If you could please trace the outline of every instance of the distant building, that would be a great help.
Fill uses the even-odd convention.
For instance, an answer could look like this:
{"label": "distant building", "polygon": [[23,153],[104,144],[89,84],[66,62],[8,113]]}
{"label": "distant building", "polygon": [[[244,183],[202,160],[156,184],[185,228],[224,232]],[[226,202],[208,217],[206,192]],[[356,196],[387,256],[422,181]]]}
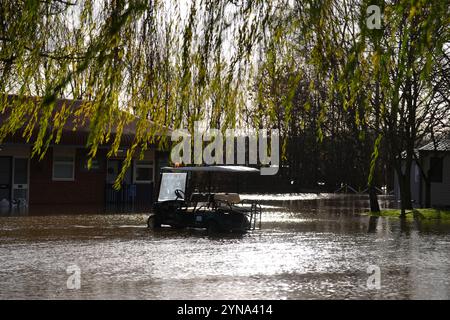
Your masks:
{"label": "distant building", "polygon": [[[135,156],[125,176],[121,189],[117,192],[112,186],[123,165],[127,150],[132,145],[135,135],[135,121],[124,127],[118,156],[108,158],[107,154],[110,149],[110,144],[101,145],[90,169],[87,168],[88,152],[86,146],[90,128],[90,122],[76,124],[76,118],[71,114],[62,131],[61,142],[50,146],[42,161],[35,157],[31,158],[32,145],[22,137],[22,129],[13,136],[7,137],[0,145],[0,206],[35,205],[96,205],[94,206],[133,204],[148,206],[152,205],[156,174],[161,166],[167,165],[167,152],[161,152],[154,144],[149,150],[145,151],[144,159],[140,160]],[[58,100],[55,109],[70,105],[75,110],[81,106],[83,102],[79,100]],[[9,114],[0,114],[0,124],[6,120]],[[112,129],[112,137],[116,134],[116,130]]]}
{"label": "distant building", "polygon": [[[415,206],[425,207],[427,203],[427,190],[430,198],[429,203],[431,207],[450,207],[450,139],[444,139],[435,143],[432,142],[425,145],[416,150],[420,163],[414,162],[411,171],[411,187],[412,199]],[[400,193],[398,180],[396,176],[395,183],[395,193],[397,200],[400,200]],[[428,177],[428,181],[424,178],[423,173]]]}

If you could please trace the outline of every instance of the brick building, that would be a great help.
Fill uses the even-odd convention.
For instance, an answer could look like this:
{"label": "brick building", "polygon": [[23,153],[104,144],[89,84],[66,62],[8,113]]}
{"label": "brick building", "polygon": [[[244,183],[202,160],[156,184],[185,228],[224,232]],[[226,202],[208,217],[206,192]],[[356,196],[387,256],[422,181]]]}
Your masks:
{"label": "brick building", "polygon": [[[83,125],[77,124],[74,132],[76,118],[71,115],[63,129],[61,140],[58,144],[52,144],[41,161],[36,157],[31,157],[32,145],[22,138],[21,129],[13,136],[7,137],[0,145],[0,206],[27,206],[32,207],[36,205],[93,205],[97,206],[131,204],[137,204],[148,207],[152,204],[155,182],[159,168],[167,164],[168,154],[159,150],[155,145],[145,151],[143,159],[139,160],[136,155],[128,169],[121,189],[117,191],[112,186],[122,167],[127,151],[131,146],[135,136],[136,123],[132,122],[124,128],[118,156],[108,158],[107,154],[110,149],[110,145],[106,144],[100,146],[90,169],[87,168],[88,154],[86,147],[90,124],[88,120]],[[74,111],[84,103],[79,100],[58,100],[55,109],[70,105]],[[9,116],[7,112],[0,115],[0,124]],[[112,130],[113,137],[116,132]]]}

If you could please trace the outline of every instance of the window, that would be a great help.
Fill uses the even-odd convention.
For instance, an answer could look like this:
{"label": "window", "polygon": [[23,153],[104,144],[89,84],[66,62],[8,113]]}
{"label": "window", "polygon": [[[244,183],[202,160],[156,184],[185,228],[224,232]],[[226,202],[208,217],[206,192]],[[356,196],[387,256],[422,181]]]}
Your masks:
{"label": "window", "polygon": [[438,183],[442,183],[443,181],[443,158],[433,157],[431,158],[430,159],[430,165],[429,174],[430,182]]}
{"label": "window", "polygon": [[151,183],[153,180],[153,161],[137,161],[135,162],[134,173],[134,182],[137,183]]}
{"label": "window", "polygon": [[184,192],[186,184],[187,173],[163,173],[162,176],[161,183],[158,200],[159,201],[176,200],[177,196],[174,191],[178,189]]}
{"label": "window", "polygon": [[64,149],[54,149],[53,156],[53,180],[66,181],[74,181],[74,173],[75,161],[74,150]]}

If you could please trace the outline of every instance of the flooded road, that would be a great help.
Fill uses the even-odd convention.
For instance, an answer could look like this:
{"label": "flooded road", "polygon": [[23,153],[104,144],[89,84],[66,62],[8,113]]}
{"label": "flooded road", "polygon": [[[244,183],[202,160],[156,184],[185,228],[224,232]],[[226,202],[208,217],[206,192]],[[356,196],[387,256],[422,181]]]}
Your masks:
{"label": "flooded road", "polygon": [[[359,214],[367,210],[368,202],[365,198],[329,198],[325,196],[275,196],[265,197],[262,229],[240,236],[209,237],[203,230],[169,230],[153,231],[146,228],[146,214],[109,215],[63,215],[0,217],[0,299],[183,299],[450,299],[450,225],[437,222],[422,224],[412,222],[404,223],[392,218],[370,218]],[[380,289],[368,287],[369,265],[380,269]],[[80,272],[80,289],[67,289],[74,274],[74,269]]]}

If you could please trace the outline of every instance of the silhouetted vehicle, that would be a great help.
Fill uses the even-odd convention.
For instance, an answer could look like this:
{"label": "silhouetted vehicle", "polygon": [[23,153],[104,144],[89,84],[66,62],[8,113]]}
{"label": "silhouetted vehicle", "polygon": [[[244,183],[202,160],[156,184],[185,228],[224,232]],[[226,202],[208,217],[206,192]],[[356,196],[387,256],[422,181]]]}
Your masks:
{"label": "silhouetted vehicle", "polygon": [[174,228],[202,228],[207,229],[209,233],[236,232],[243,233],[261,226],[261,206],[255,201],[242,201],[238,193],[211,192],[210,184],[207,191],[190,190],[190,175],[196,172],[206,172],[210,182],[213,174],[217,172],[233,174],[258,173],[258,169],[241,166],[202,166],[200,167],[166,167],[161,169],[157,201],[154,205],[154,213],[149,216],[147,225],[151,228],[160,228],[165,225]]}

